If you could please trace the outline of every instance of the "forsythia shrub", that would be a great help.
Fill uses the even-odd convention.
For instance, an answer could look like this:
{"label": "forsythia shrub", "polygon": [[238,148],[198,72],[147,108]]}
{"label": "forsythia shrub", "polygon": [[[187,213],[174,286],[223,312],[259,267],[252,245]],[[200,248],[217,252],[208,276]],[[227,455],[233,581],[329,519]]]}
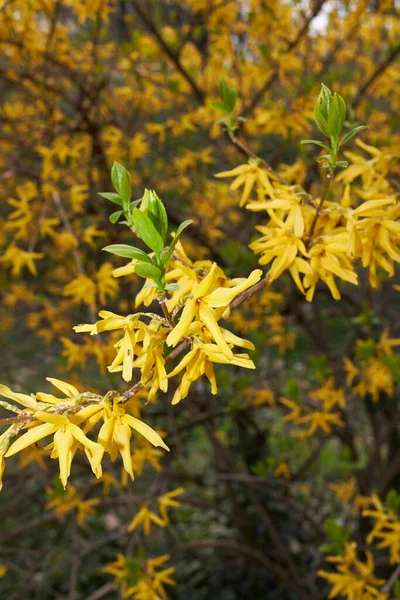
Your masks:
{"label": "forsythia shrub", "polygon": [[[0,9],[0,42],[6,52],[0,75],[8,90],[0,112],[5,128],[0,158],[8,210],[1,235],[4,303],[3,335],[19,347],[28,329],[60,357],[35,368],[34,385],[43,367],[64,372],[63,379],[46,377],[52,388],[30,394],[13,372],[20,358],[7,353],[0,402],[0,489],[25,477],[18,472],[35,464],[21,489],[36,500],[37,486],[46,487],[45,516],[32,513],[33,528],[54,518],[60,523],[61,549],[72,543],[71,572],[67,588],[69,598],[102,598],[118,589],[121,597],[142,600],[188,597],[311,599],[384,600],[400,597],[399,409],[395,398],[400,375],[395,300],[400,287],[392,282],[400,259],[399,136],[391,131],[398,120],[398,41],[397,3],[381,2],[370,12],[364,3],[312,2],[306,15],[293,3],[185,2],[180,6],[147,6],[139,1],[2,2]],[[15,583],[24,570],[8,557],[7,544],[0,568],[0,589],[55,598],[63,555],[52,554],[34,579]],[[225,564],[170,563],[170,553],[203,551],[233,555],[238,571],[229,574]],[[331,62],[344,68],[342,95],[322,83],[318,96],[315,88]],[[298,96],[289,80],[300,86],[304,56],[311,54],[311,78]],[[312,22],[326,7],[326,34],[309,31]],[[263,158],[287,141],[287,163]],[[371,73],[371,57],[385,41],[388,54]],[[13,510],[4,516],[5,541],[12,536]],[[129,104],[147,116],[142,129],[136,126]],[[372,44],[373,53],[357,56],[357,40]],[[22,167],[16,157],[24,157],[24,136],[34,149]],[[356,88],[353,65],[370,75]],[[371,111],[365,96],[371,87],[380,107]],[[301,17],[304,22],[291,42],[287,29]],[[50,458],[58,462],[58,476],[49,482]],[[31,547],[26,554],[32,573],[38,570]],[[226,144],[214,169],[221,130]],[[274,34],[265,33],[266,16],[275,19]],[[262,134],[273,144],[266,148],[251,137]],[[106,200],[115,205],[108,222],[104,217]],[[103,564],[91,552],[104,545]],[[135,17],[144,31],[129,31]],[[279,93],[258,106],[270,89]],[[211,165],[215,177],[201,184]],[[113,192],[110,187],[106,175],[110,163]],[[155,479],[148,471],[149,465],[160,473]],[[238,166],[234,149],[245,157]],[[370,41],[379,26],[381,38]],[[57,541],[49,530],[50,547]]]}

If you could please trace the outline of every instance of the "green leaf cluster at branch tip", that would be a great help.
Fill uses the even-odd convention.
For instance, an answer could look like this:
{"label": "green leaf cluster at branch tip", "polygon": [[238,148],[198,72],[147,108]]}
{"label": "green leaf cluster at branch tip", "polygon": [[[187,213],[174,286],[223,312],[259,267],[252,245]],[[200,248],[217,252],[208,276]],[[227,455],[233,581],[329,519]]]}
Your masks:
{"label": "green leaf cluster at branch tip", "polygon": [[348,167],[348,161],[337,161],[339,149],[355,135],[367,127],[362,125],[357,126],[352,129],[340,139],[345,122],[346,116],[346,105],[344,100],[336,91],[333,95],[330,89],[322,83],[321,91],[314,109],[314,118],[317,125],[320,130],[330,141],[330,145],[324,142],[312,139],[302,140],[301,144],[313,144],[321,147],[329,152],[323,155],[318,159],[322,164],[323,167],[332,170],[338,167]]}
{"label": "green leaf cluster at branch tip", "polygon": [[246,119],[240,116],[235,118],[233,116],[233,112],[235,108],[237,99],[237,91],[229,86],[224,77],[220,77],[219,92],[221,101],[213,102],[213,106],[224,113],[227,118],[217,121],[226,128],[232,136],[238,127],[238,122],[244,122]]}
{"label": "green leaf cluster at branch tip", "polygon": [[114,244],[103,248],[103,250],[122,257],[137,261],[134,269],[136,274],[146,279],[150,279],[160,295],[164,295],[166,290],[173,289],[165,281],[165,272],[173,256],[174,249],[183,231],[193,221],[187,220],[180,224],[170,244],[166,246],[168,230],[168,217],[163,203],[154,191],[146,189],[142,198],[131,202],[131,182],[129,173],[121,164],[114,162],[111,174],[112,182],[116,193],[100,193],[99,195],[121,206],[121,210],[115,212],[110,215],[110,221],[115,224],[123,216],[125,220],[119,222],[128,226],[144,243],[152,252],[148,254],[137,247],[124,244]]}

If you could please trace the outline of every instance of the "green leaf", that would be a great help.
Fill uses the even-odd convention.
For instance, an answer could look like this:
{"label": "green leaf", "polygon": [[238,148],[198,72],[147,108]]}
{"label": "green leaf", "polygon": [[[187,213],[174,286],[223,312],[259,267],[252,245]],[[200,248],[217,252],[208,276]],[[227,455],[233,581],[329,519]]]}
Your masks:
{"label": "green leaf", "polygon": [[165,242],[168,230],[168,219],[166,211],[164,206],[162,202],[158,196],[154,191],[150,191],[148,203],[148,216],[163,240],[163,245]]}
{"label": "green leaf", "polygon": [[139,260],[146,263],[152,264],[151,258],[147,254],[141,250],[135,247],[129,245],[121,244],[115,244],[104,247],[102,250],[122,257],[127,258]]}
{"label": "green leaf", "polygon": [[111,177],[114,188],[118,192],[122,199],[122,204],[125,210],[129,209],[129,207],[131,196],[131,189],[130,176],[128,171],[119,162],[114,162],[111,173]]}
{"label": "green leaf", "polygon": [[305,144],[314,144],[322,147],[327,150],[330,150],[329,146],[326,144],[320,141],[311,139],[307,139],[305,140],[301,140],[301,142],[300,143],[304,145]]}
{"label": "green leaf", "polygon": [[314,108],[314,118],[317,125],[321,132],[328,137],[329,137],[328,123],[324,116],[323,116],[321,107],[317,103]]}
{"label": "green leaf", "polygon": [[337,141],[338,138],[342,131],[345,119],[346,111],[346,107],[345,103],[343,99],[339,94],[335,93],[332,99],[328,115],[328,125],[329,135],[333,137]]}
{"label": "green leaf", "polygon": [[103,197],[120,206],[122,206],[122,199],[119,194],[115,193],[99,193],[100,196]]}
{"label": "green leaf", "polygon": [[120,211],[116,211],[111,214],[110,214],[109,218],[110,222],[114,224],[118,222],[119,219],[124,212],[123,210],[118,210]]}
{"label": "green leaf", "polygon": [[362,125],[354,128],[345,135],[339,143],[339,147],[346,143],[351,139],[359,132],[367,128],[367,126]]}
{"label": "green leaf", "polygon": [[164,289],[166,290],[173,291],[178,291],[180,289],[178,284],[174,283],[169,283],[171,284],[166,284]]}
{"label": "green leaf", "polygon": [[229,107],[223,102],[217,101],[216,101],[211,104],[214,106],[214,107],[228,115],[231,111]]}
{"label": "green leaf", "polygon": [[174,249],[178,241],[180,236],[186,227],[187,227],[194,222],[191,220],[186,220],[180,224],[164,258],[164,263],[165,267],[168,265],[173,255]]}
{"label": "green leaf", "polygon": [[134,224],[137,231],[139,235],[146,245],[154,251],[158,255],[160,254],[164,246],[164,243],[162,238],[154,226],[150,218],[137,208],[135,208],[132,214]]}
{"label": "green leaf", "polygon": [[162,274],[160,270],[156,266],[148,264],[137,264],[134,268],[135,273],[142,277],[146,279],[151,279],[156,282],[158,282]]}
{"label": "green leaf", "polygon": [[331,540],[340,544],[343,544],[348,541],[350,534],[349,530],[343,527],[336,523],[334,519],[328,517],[325,521],[324,526],[326,534]]}
{"label": "green leaf", "polygon": [[220,77],[219,88],[219,93],[221,98],[226,105],[229,105],[230,93],[229,87],[224,77]]}
{"label": "green leaf", "polygon": [[332,94],[330,89],[322,83],[321,84],[321,89],[320,96],[319,100],[318,100],[322,108],[324,117],[328,120],[329,111],[331,106],[332,100]]}
{"label": "green leaf", "polygon": [[314,118],[317,125],[323,134],[329,137],[328,117],[331,104],[332,100],[332,95],[330,90],[324,84],[320,84],[322,85],[320,93],[316,104],[314,108]]}
{"label": "green leaf", "polygon": [[339,161],[335,163],[335,166],[345,168],[349,165],[349,162],[346,160],[342,161]]}
{"label": "green leaf", "polygon": [[234,89],[229,87],[224,77],[220,78],[219,90],[220,96],[227,110],[227,114],[231,113],[234,109],[236,103],[237,97],[237,93]]}

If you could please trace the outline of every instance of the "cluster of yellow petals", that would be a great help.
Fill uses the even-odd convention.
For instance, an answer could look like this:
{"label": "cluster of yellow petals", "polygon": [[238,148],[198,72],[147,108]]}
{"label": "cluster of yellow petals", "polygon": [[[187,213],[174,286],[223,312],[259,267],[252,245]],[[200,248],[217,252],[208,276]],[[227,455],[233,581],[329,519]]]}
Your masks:
{"label": "cluster of yellow petals", "polygon": [[110,563],[103,568],[103,572],[113,575],[114,579],[116,585],[120,586],[122,598],[133,598],[137,600],[166,600],[167,597],[164,585],[175,585],[175,581],[171,577],[175,570],[173,567],[159,570],[169,559],[169,555],[163,555],[159,557],[142,561],[131,557],[119,554],[114,562]]}
{"label": "cluster of yellow petals", "polygon": [[378,541],[377,548],[388,548],[390,552],[390,564],[400,564],[400,521],[395,512],[385,507],[377,496],[372,496],[370,503],[370,507],[362,512],[363,517],[368,517],[375,520],[373,528],[366,539],[368,544]]}
{"label": "cluster of yellow petals", "polygon": [[[20,418],[19,422],[10,426],[0,437],[0,485],[5,466],[5,458],[10,457],[35,444],[40,440],[53,436],[53,440],[46,447],[51,453],[51,458],[58,459],[62,485],[66,486],[75,452],[81,451],[85,453],[93,472],[98,479],[102,476],[102,460],[105,452],[109,453],[111,460],[115,461],[118,455],[121,454],[125,470],[134,479],[131,455],[131,442],[132,430],[146,438],[152,445],[169,450],[158,433],[141,421],[127,412],[127,403],[123,404],[118,396],[112,400],[106,396],[103,398],[90,393],[81,393],[72,385],[53,378],[47,379],[65,395],[62,399],[51,394],[39,392],[34,396],[14,392],[4,385],[0,385],[0,394],[22,406],[22,410],[13,405],[2,402],[2,406],[17,413]],[[96,441],[91,440],[87,435],[102,420]],[[15,441],[11,443],[12,438],[23,432]]]}
{"label": "cluster of yellow petals", "polygon": [[379,341],[376,344],[372,339],[371,351],[364,356],[360,350],[366,342],[359,340],[356,345],[356,357],[354,361],[347,357],[344,358],[344,366],[346,373],[346,383],[352,390],[356,394],[364,398],[368,395],[371,395],[373,401],[377,402],[382,394],[393,395],[394,385],[393,373],[384,358],[393,356],[393,348],[400,345],[400,338],[390,338],[388,330],[384,330]]}
{"label": "cluster of yellow petals", "polygon": [[326,559],[335,564],[337,572],[332,573],[322,570],[318,572],[319,576],[327,580],[333,586],[327,598],[334,598],[339,597],[348,600],[388,600],[389,595],[380,591],[380,588],[385,584],[385,580],[377,578],[374,574],[375,567],[373,557],[370,551],[366,551],[366,562],[364,562],[357,557],[357,546],[354,542],[345,544],[345,551],[343,556],[330,556]]}
{"label": "cluster of yellow petals", "polygon": [[284,416],[283,420],[287,422],[293,422],[297,427],[294,433],[297,437],[303,438],[307,438],[313,435],[317,430],[321,430],[326,434],[331,434],[335,427],[341,427],[345,425],[342,419],[342,411],[345,406],[345,399],[342,389],[335,389],[333,380],[329,379],[322,387],[314,391],[309,392],[308,399],[301,401],[297,401],[282,397],[278,401],[291,410]]}
{"label": "cluster of yellow petals", "polygon": [[[309,302],[313,299],[317,284],[320,280],[327,285],[334,299],[341,299],[335,278],[358,286],[357,261],[369,272],[369,280],[372,287],[379,287],[381,276],[378,270],[383,270],[389,278],[394,276],[394,264],[400,262],[400,207],[398,196],[390,181],[390,164],[393,157],[357,140],[358,147],[374,157],[370,159],[351,152],[344,153],[352,163],[336,179],[346,185],[341,197],[337,190],[341,188],[336,184],[332,199],[313,198],[298,185],[284,184],[264,168],[259,159],[250,159],[249,163],[218,174],[217,177],[233,177],[232,190],[243,187],[240,205],[253,212],[266,214],[269,222],[255,226],[261,237],[250,244],[250,248],[257,254],[261,254],[259,261],[262,265],[270,264],[268,278],[271,283],[288,270],[297,287]],[[357,177],[367,178],[362,189],[356,182]]]}
{"label": "cluster of yellow petals", "polygon": [[[138,312],[124,317],[107,311],[98,313],[102,319],[93,325],[79,325],[74,328],[76,332],[89,332],[92,336],[102,332],[122,330],[124,335],[115,344],[117,353],[108,370],[114,372],[121,371],[123,379],[128,382],[132,380],[134,369],[140,370],[140,382],[145,385],[151,380],[148,399],[152,400],[159,389],[166,393],[168,386],[168,380],[184,371],[171,403],[175,404],[188,395],[191,384],[204,374],[210,381],[212,394],[218,392],[212,363],[224,363],[254,369],[254,364],[247,353],[234,353],[234,346],[254,351],[254,345],[220,326],[219,321],[230,316],[230,304],[242,292],[253,286],[261,279],[262,271],[258,269],[253,271],[248,278],[229,279],[218,266],[210,261],[191,262],[179,242],[176,247],[176,260],[172,261],[166,275],[166,282],[177,286],[169,298],[162,299],[171,317],[169,321],[153,313]],[[175,347],[185,339],[190,347],[189,351],[172,371],[167,373],[165,365],[167,347]],[[142,290],[136,297],[136,306],[142,303],[149,307],[157,298],[155,287],[150,287],[147,280]],[[134,272],[135,260],[115,270],[115,277],[128,275]]]}

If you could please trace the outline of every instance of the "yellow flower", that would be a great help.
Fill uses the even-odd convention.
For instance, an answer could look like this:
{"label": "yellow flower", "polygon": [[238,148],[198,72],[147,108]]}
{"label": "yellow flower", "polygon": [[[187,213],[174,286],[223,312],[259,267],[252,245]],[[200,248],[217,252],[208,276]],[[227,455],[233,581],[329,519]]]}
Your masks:
{"label": "yellow flower", "polygon": [[178,496],[184,493],[184,488],[180,487],[174,490],[163,495],[158,497],[157,500],[159,506],[160,514],[165,523],[169,525],[169,520],[167,512],[167,507],[177,507],[181,505],[181,503],[174,499]]}
{"label": "yellow flower", "polygon": [[[192,349],[184,356],[176,367],[168,374],[168,378],[174,377],[185,368],[185,372],[180,383],[176,390],[172,400],[173,405],[178,403],[188,395],[192,383],[205,374],[211,385],[211,394],[217,394],[217,386],[212,363],[233,364],[245,368],[255,369],[255,366],[247,354],[232,354],[232,358],[228,358],[222,352],[220,346],[216,344],[206,343],[195,341]],[[254,350],[253,344],[234,335],[224,329],[221,329],[222,335],[225,342],[230,343],[234,343],[240,346]]]}
{"label": "yellow flower", "polygon": [[79,274],[78,276],[65,286],[63,294],[64,296],[71,297],[74,304],[84,303],[94,308],[96,304],[96,286],[95,282],[85,275]]}
{"label": "yellow flower", "polygon": [[[217,322],[232,301],[238,294],[247,289],[259,281],[262,274],[262,270],[254,270],[247,279],[241,280],[229,288],[221,288],[213,289],[217,275],[217,265],[214,263],[209,273],[193,290],[193,297],[187,300],[178,323],[170,333],[167,338],[167,344],[171,346],[176,346],[182,338],[187,335],[191,324],[195,320],[201,321],[211,337],[216,343],[220,349],[221,353],[229,360],[233,360],[233,354],[224,338],[223,334]],[[220,309],[217,313],[213,310],[215,307]]]}
{"label": "yellow flower", "polygon": [[151,526],[151,522],[161,527],[165,527],[168,523],[147,508],[148,507],[143,506],[131,522],[128,527],[128,532],[132,532],[138,525],[143,524],[143,531],[146,536],[149,534]]}
{"label": "yellow flower", "polygon": [[256,229],[261,232],[263,236],[248,246],[256,253],[261,253],[260,264],[264,265],[273,261],[267,276],[270,282],[276,280],[285,270],[289,269],[294,281],[301,292],[305,293],[300,278],[300,274],[311,274],[312,272],[308,262],[299,256],[298,253],[305,257],[309,256],[304,245],[303,241],[294,234],[284,229],[272,229],[268,226],[257,226]]}
{"label": "yellow flower", "polygon": [[[34,421],[29,431],[25,433],[12,444],[5,455],[7,457],[11,456],[42,439],[54,434],[54,447],[51,457],[54,458],[58,457],[60,469],[60,480],[65,488],[70,473],[71,465],[77,446],[76,442],[82,445],[84,449],[93,471],[96,477],[100,477],[102,472],[101,465],[104,449],[101,445],[90,440],[77,425],[73,424],[66,416],[38,410],[34,413],[38,421]],[[43,422],[40,425],[32,426],[37,422]]]}
{"label": "yellow flower", "polygon": [[362,511],[363,517],[370,517],[376,521],[372,530],[367,538],[367,543],[370,544],[379,539],[378,548],[388,548],[390,551],[390,564],[396,564],[400,562],[400,522],[395,513],[389,509],[384,507],[378,497],[374,495],[370,501],[372,505],[372,509]]}
{"label": "yellow flower", "polygon": [[258,159],[250,159],[248,163],[239,166],[229,171],[221,172],[215,175],[217,178],[236,177],[230,186],[230,190],[235,190],[242,186],[243,186],[242,196],[240,202],[240,206],[245,206],[255,185],[259,201],[264,199],[266,190],[271,195],[273,195],[270,179],[276,179],[276,176],[270,173],[267,176],[267,172],[259,166],[260,162]]}
{"label": "yellow flower", "polygon": [[131,433],[131,428],[141,434],[152,444],[157,447],[161,447],[169,451],[169,449],[158,434],[150,427],[141,421],[130,415],[125,413],[125,408],[115,400],[113,404],[113,409],[108,411],[104,423],[99,432],[98,441],[102,446],[110,455],[111,461],[115,461],[120,452],[125,469],[133,481],[134,477],[132,466],[130,444]]}
{"label": "yellow flower", "polygon": [[344,597],[348,600],[364,600],[369,597],[372,600],[388,600],[388,595],[380,592],[379,588],[383,586],[385,580],[374,577],[374,562],[371,552],[366,551],[366,555],[367,559],[365,563],[357,558],[357,548],[355,543],[345,543],[345,552],[344,556],[331,556],[327,558],[331,562],[336,563],[337,567],[337,573],[332,573],[322,570],[318,571],[318,575],[322,577],[332,584],[332,588],[327,598]]}
{"label": "yellow flower", "polygon": [[35,252],[29,252],[21,249],[12,244],[7,249],[0,259],[0,262],[8,262],[12,264],[12,274],[18,276],[19,276],[23,268],[27,268],[33,276],[37,276],[37,270],[34,261],[40,259],[44,258],[44,254]]}
{"label": "yellow flower", "polygon": [[300,205],[301,197],[293,193],[288,186],[281,186],[280,191],[280,196],[284,195],[284,198],[278,198],[274,195],[271,200],[264,202],[252,202],[247,205],[247,209],[255,212],[266,211],[274,225],[280,228],[292,231],[297,238],[302,238],[304,233],[304,222],[302,210]]}
{"label": "yellow flower", "polygon": [[7,575],[6,574],[8,570],[8,569],[4,564],[0,564],[0,579],[5,577],[3,576]]}
{"label": "yellow flower", "polygon": [[273,474],[277,477],[282,476],[284,479],[289,480],[290,478],[290,471],[287,463],[286,462],[282,462],[274,469]]}

